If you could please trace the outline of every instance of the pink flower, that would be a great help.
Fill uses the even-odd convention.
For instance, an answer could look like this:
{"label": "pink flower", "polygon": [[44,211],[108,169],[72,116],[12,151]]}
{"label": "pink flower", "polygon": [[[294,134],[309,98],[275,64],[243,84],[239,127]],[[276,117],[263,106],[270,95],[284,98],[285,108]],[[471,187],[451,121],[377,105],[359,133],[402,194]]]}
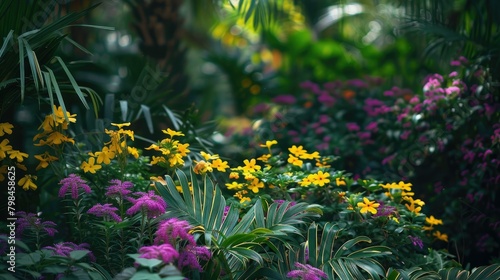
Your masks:
{"label": "pink flower", "polygon": [[459,88],[455,86],[451,86],[447,88],[446,87],[445,91],[447,95],[454,94],[459,94],[460,92],[460,88]]}
{"label": "pink flower", "polygon": [[187,221],[183,220],[179,220],[175,218],[171,218],[161,222],[155,234],[156,236],[155,241],[154,239],[155,244],[168,243],[174,245],[177,239],[185,240],[189,242],[189,244],[195,245],[196,243],[193,236],[188,231],[192,228]]}
{"label": "pink flower", "polygon": [[360,128],[356,123],[350,122],[351,123],[346,123],[346,126],[349,131],[353,132],[355,131],[359,131],[360,129]]}
{"label": "pink flower", "polygon": [[192,269],[196,269],[201,272],[202,268],[197,259],[201,259],[207,261],[211,258],[211,253],[206,247],[202,246],[195,246],[189,243],[182,251],[179,256],[178,265],[179,269],[186,267],[188,267]]}
{"label": "pink flower", "polygon": [[58,232],[54,227],[58,226],[54,222],[50,221],[44,221],[40,218],[34,213],[27,213],[23,211],[19,211],[15,214],[19,217],[16,221],[16,233],[19,238],[27,228],[28,229],[34,232],[38,232],[45,231],[49,236],[53,236]]}
{"label": "pink flower", "polygon": [[141,255],[138,257],[149,259],[157,259],[161,260],[165,263],[170,263],[174,261],[179,258],[179,254],[175,248],[170,244],[166,243],[166,244],[148,246],[144,246],[139,249],[138,252]]}
{"label": "pink flower", "polygon": [[111,185],[107,187],[107,193],[106,191],[105,195],[110,198],[115,198],[115,197],[119,198],[123,198],[127,196],[127,195],[131,193],[131,188],[133,188],[133,183],[128,181],[121,182],[120,180],[114,179],[110,181]]}
{"label": "pink flower", "polygon": [[332,107],[335,103],[335,98],[327,94],[322,94],[318,96],[318,101],[327,107]]}
{"label": "pink flower", "polygon": [[70,174],[67,178],[62,179],[58,184],[62,185],[59,191],[59,195],[58,196],[62,198],[65,197],[65,196],[69,189],[71,189],[71,196],[74,200],[78,199],[79,191],[80,187],[86,193],[90,193],[91,191],[90,187],[87,185],[85,180],[84,180],[79,176],[74,174]]}
{"label": "pink flower", "polygon": [[396,156],[396,154],[392,154],[394,155],[391,155],[387,157],[382,160],[382,165],[390,164],[394,159]]}
{"label": "pink flower", "polygon": [[294,267],[298,268],[298,269],[288,272],[286,276],[289,278],[294,278],[306,280],[320,280],[327,277],[326,273],[319,269],[307,264],[303,264],[296,262]]}
{"label": "pink flower", "polygon": [[126,211],[127,215],[132,215],[138,212],[145,211],[148,217],[149,218],[153,218],[165,213],[166,208],[167,206],[165,202],[161,196],[155,195],[155,192],[151,190],[148,193],[140,192],[135,193],[135,195],[139,195],[139,198],[135,199],[129,197],[128,200],[134,204]]}
{"label": "pink flower", "polygon": [[404,131],[400,136],[401,139],[403,140],[407,140],[408,138],[411,133],[411,131],[407,130],[408,131]]}
{"label": "pink flower", "polygon": [[80,244],[76,244],[71,242],[62,242],[58,243],[53,245],[55,246],[47,246],[43,248],[45,249],[52,250],[54,255],[64,256],[66,257],[70,257],[70,253],[73,251],[80,250],[89,251],[88,255],[90,260],[94,262],[95,262],[96,259],[92,252],[88,249],[90,246],[89,244],[85,243]]}
{"label": "pink flower", "polygon": [[273,102],[278,104],[289,105],[293,104],[296,102],[296,98],[294,96],[290,95],[280,95],[272,99]]}
{"label": "pink flower", "polygon": [[114,212],[118,211],[118,208],[114,207],[110,204],[106,204],[102,205],[100,204],[96,204],[87,211],[87,213],[94,215],[98,217],[104,217],[107,219],[111,219],[117,222],[121,222],[123,220]]}

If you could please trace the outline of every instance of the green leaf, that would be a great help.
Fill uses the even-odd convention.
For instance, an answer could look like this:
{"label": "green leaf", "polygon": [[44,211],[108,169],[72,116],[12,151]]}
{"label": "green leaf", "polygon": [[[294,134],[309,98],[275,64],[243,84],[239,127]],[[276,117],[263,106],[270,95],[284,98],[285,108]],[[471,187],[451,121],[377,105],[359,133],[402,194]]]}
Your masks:
{"label": "green leaf", "polygon": [[163,263],[161,260],[157,259],[148,259],[137,257],[139,258],[135,258],[135,262],[136,262],[140,265],[149,268],[150,270],[159,265]]}
{"label": "green leaf", "polygon": [[74,260],[79,260],[83,258],[84,257],[89,254],[89,251],[87,250],[76,250],[71,252],[69,257]]}

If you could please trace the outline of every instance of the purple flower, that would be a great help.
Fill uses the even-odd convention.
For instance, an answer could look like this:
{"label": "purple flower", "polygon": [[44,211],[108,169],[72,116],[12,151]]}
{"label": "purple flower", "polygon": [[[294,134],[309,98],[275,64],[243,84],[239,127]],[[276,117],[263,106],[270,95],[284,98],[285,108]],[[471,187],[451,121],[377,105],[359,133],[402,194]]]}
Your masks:
{"label": "purple flower", "polygon": [[332,107],[335,103],[336,99],[328,94],[322,94],[318,96],[318,101],[323,104],[327,107]]}
{"label": "purple flower", "polygon": [[403,140],[407,140],[408,138],[411,133],[411,131],[407,130],[403,132],[400,136],[401,139]]}
{"label": "purple flower", "polygon": [[73,251],[80,250],[88,251],[89,252],[88,256],[92,262],[95,262],[95,257],[91,251],[89,249],[90,245],[86,243],[78,244],[80,245],[70,242],[62,242],[58,243],[53,245],[55,246],[47,246],[43,248],[45,249],[52,250],[55,256],[56,255],[70,257],[70,253]]}
{"label": "purple flower", "polygon": [[230,209],[230,206],[226,206],[225,205],[223,214],[222,219],[222,221],[223,223],[226,218]]}
{"label": "purple flower", "polygon": [[296,261],[295,266],[299,269],[290,271],[286,276],[290,278],[296,278],[306,280],[320,280],[327,277],[326,273],[319,269],[307,264],[302,264],[297,262]]}
{"label": "purple flower", "polygon": [[195,245],[196,243],[193,236],[189,232],[191,227],[187,221],[183,220],[179,220],[176,218],[171,218],[161,222],[155,234],[156,236],[155,241],[154,239],[155,244],[165,243],[169,243],[174,245],[178,237],[183,240],[187,240],[190,244]]}
{"label": "purple flower", "polygon": [[107,187],[107,191],[105,194],[107,197],[112,198],[123,198],[128,196],[131,192],[130,188],[133,188],[133,183],[128,181],[121,182],[120,180],[114,179],[110,181],[111,185]]}
{"label": "purple flower", "polygon": [[296,102],[296,98],[294,96],[290,95],[280,95],[272,99],[273,102],[278,104],[289,105],[293,104]]}
{"label": "purple flower", "polygon": [[94,215],[98,217],[105,217],[106,220],[109,219],[115,220],[116,222],[120,222],[123,220],[114,212],[119,210],[117,209],[119,208],[114,207],[110,204],[106,204],[102,205],[100,204],[96,204],[87,211],[87,213]]}
{"label": "purple flower", "polygon": [[382,201],[378,201],[379,205],[380,204],[378,208],[377,209],[377,213],[371,216],[374,217],[383,217],[381,216],[387,217],[396,214],[396,207],[385,205]]}
{"label": "purple flower", "polygon": [[164,213],[167,207],[166,203],[163,198],[155,194],[156,193],[152,190],[147,193],[143,192],[138,192],[134,193],[140,197],[136,199],[129,197],[128,200],[133,203],[133,206],[129,208],[126,212],[128,215],[132,215],[138,212],[145,211],[148,218],[154,218]]}
{"label": "purple flower", "polygon": [[206,261],[211,258],[211,253],[206,247],[202,246],[195,246],[189,243],[179,255],[178,265],[179,269],[186,267],[188,267],[192,269],[196,269],[201,272],[202,268],[197,259],[201,259]]}
{"label": "purple flower", "polygon": [[396,156],[396,154],[392,154],[394,155],[391,155],[387,157],[382,160],[382,165],[390,164],[394,159]]}
{"label": "purple flower", "polygon": [[365,127],[366,130],[372,132],[377,132],[378,128],[378,123],[376,121],[372,121],[374,122],[371,122],[367,125]]}
{"label": "purple flower", "polygon": [[54,227],[58,226],[52,221],[48,221],[42,222],[42,219],[37,216],[36,214],[32,213],[27,213],[23,211],[15,212],[18,217],[17,221],[16,234],[20,237],[26,229],[33,230],[31,231],[38,232],[44,231],[50,236],[54,236],[58,231]]}
{"label": "purple flower", "polygon": [[359,131],[360,129],[360,128],[356,123],[350,122],[351,123],[346,123],[346,126],[349,131],[353,132],[355,131]]}
{"label": "purple flower", "polygon": [[85,193],[90,193],[91,191],[90,187],[87,185],[85,180],[84,180],[79,176],[74,174],[70,174],[67,178],[62,179],[58,184],[62,185],[59,191],[59,197],[64,198],[69,189],[71,189],[71,197],[76,200],[78,197],[79,188],[82,188]]}
{"label": "purple flower", "polygon": [[139,249],[138,251],[140,255],[139,257],[149,259],[157,259],[161,260],[165,263],[170,263],[179,258],[179,254],[174,247],[170,244],[162,244],[160,245],[144,246]]}
{"label": "purple flower", "polygon": [[415,236],[408,235],[410,236],[407,237],[409,237],[412,243],[415,247],[420,247],[418,248],[423,249],[423,242],[419,237]]}

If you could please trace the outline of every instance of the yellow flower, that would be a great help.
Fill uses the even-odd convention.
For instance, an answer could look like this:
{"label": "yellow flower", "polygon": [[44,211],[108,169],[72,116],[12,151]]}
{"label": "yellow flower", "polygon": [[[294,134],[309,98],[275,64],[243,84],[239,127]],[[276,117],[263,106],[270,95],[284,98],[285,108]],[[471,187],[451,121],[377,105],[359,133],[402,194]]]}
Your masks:
{"label": "yellow flower", "polygon": [[25,175],[24,177],[19,180],[18,185],[23,187],[22,188],[25,190],[32,189],[32,190],[36,190],[37,188],[36,184],[33,181],[37,179],[37,177],[35,176],[29,175]]}
{"label": "yellow flower", "polygon": [[245,166],[242,169],[247,172],[253,172],[257,171],[261,169],[261,166],[257,165],[255,159],[251,159],[250,161],[247,159],[245,159],[244,162]]}
{"label": "yellow flower", "polygon": [[417,214],[420,213],[421,210],[423,205],[426,203],[419,199],[414,199],[411,197],[407,196],[403,199],[409,202],[411,203],[409,204],[405,204],[405,205],[408,210]]}
{"label": "yellow flower", "polygon": [[163,133],[170,135],[171,138],[175,136],[183,136],[185,135],[181,132],[179,132],[169,129],[171,128],[167,128],[167,130],[162,130]]}
{"label": "yellow flower", "polygon": [[188,149],[189,145],[188,143],[183,144],[179,143],[178,145],[177,143],[177,150],[182,157],[187,156],[187,154],[191,151]]}
{"label": "yellow flower", "polygon": [[259,188],[264,188],[264,183],[260,181],[259,180],[258,178],[254,178],[251,183],[248,187],[251,190],[255,193],[257,193],[259,192]]}
{"label": "yellow flower", "polygon": [[346,182],[342,179],[337,177],[336,180],[337,187],[338,186],[346,185]]}
{"label": "yellow flower", "polygon": [[291,153],[297,157],[299,157],[307,153],[307,151],[303,149],[303,146],[299,146],[293,145],[292,147],[288,149]]}
{"label": "yellow flower", "polygon": [[293,165],[301,167],[303,165],[303,161],[291,154],[290,153],[287,161]]}
{"label": "yellow flower", "polygon": [[316,151],[311,154],[306,153],[301,155],[300,156],[301,159],[319,159],[320,157],[319,152]]}
{"label": "yellow flower", "polygon": [[239,174],[236,172],[232,172],[229,174],[229,178],[232,179],[239,179]]}
{"label": "yellow flower", "polygon": [[130,126],[131,123],[129,122],[125,123],[119,123],[121,124],[115,123],[111,123],[111,125],[118,127],[120,129],[126,126]]}
{"label": "yellow flower", "polygon": [[95,164],[95,159],[94,157],[90,157],[87,163],[86,161],[82,162],[81,167],[84,171],[85,173],[89,172],[93,174],[95,174],[97,170],[101,169],[102,167],[101,165]]}
{"label": "yellow flower", "polygon": [[230,183],[227,183],[225,184],[229,190],[236,189],[236,190],[244,188],[242,187],[244,186],[240,183],[234,182]]}
{"label": "yellow flower", "polygon": [[369,213],[375,214],[377,213],[377,209],[380,205],[381,204],[374,202],[376,201],[370,201],[368,198],[364,197],[363,200],[363,202],[358,202],[356,206],[361,207],[360,212],[360,213],[364,214],[363,213],[371,212]]}
{"label": "yellow flower", "polygon": [[7,134],[12,134],[12,128],[15,127],[11,124],[7,122],[3,123],[0,123],[0,136],[2,136],[6,133]]}
{"label": "yellow flower", "polygon": [[401,180],[398,184],[394,183],[380,184],[383,188],[392,189],[399,189],[410,192],[412,184],[410,183],[405,183],[402,181]]}
{"label": "yellow flower", "polygon": [[330,183],[330,180],[327,178],[331,175],[328,172],[318,171],[318,173],[311,175],[315,175],[311,178],[312,183],[322,187],[323,186],[326,184]]}
{"label": "yellow flower", "polygon": [[438,239],[443,241],[448,242],[448,236],[447,234],[443,234],[439,231],[437,231],[433,233],[433,237],[434,236]]}
{"label": "yellow flower", "polygon": [[97,158],[97,162],[98,164],[102,163],[106,164],[110,164],[112,159],[115,157],[115,153],[113,151],[109,150],[109,148],[105,146],[106,147],[103,147],[102,151],[94,153]]}
{"label": "yellow flower", "polygon": [[133,147],[129,147],[128,145],[127,149],[128,153],[134,157],[134,158],[138,159],[139,157],[139,150],[138,152],[137,148]]}
{"label": "yellow flower", "polygon": [[276,140],[272,140],[270,141],[266,141],[266,143],[264,144],[260,144],[260,147],[267,147],[269,150],[271,147],[271,146],[278,143]]}
{"label": "yellow flower", "polygon": [[256,159],[266,163],[267,161],[268,163],[268,161],[271,156],[271,154],[265,154]]}
{"label": "yellow flower", "polygon": [[221,172],[225,172],[228,167],[229,169],[228,163],[227,161],[223,161],[220,159],[216,159],[212,161],[211,166]]}
{"label": "yellow flower", "polygon": [[48,167],[49,163],[53,161],[58,160],[58,158],[49,154],[50,153],[46,152],[43,154],[35,155],[34,157],[40,161],[40,162],[36,168],[36,172],[37,171],[40,169]]}
{"label": "yellow flower", "polygon": [[303,178],[299,183],[302,187],[308,186],[312,184],[312,181],[311,181],[309,176],[310,176],[311,176],[310,174],[308,177]]}
{"label": "yellow flower", "polygon": [[28,158],[28,154],[26,153],[21,152],[18,150],[12,150],[7,152],[8,153],[10,158],[13,159],[15,158],[17,162],[23,162],[24,158]]}
{"label": "yellow flower", "polygon": [[[56,121],[61,124],[66,123],[67,123],[62,107],[60,105],[56,110],[56,106],[55,105],[53,106],[54,110],[54,116],[56,117]],[[76,114],[72,114],[68,111],[66,111],[68,119],[68,121],[74,123],[76,122],[76,118],[74,117],[78,116]]]}
{"label": "yellow flower", "polygon": [[212,172],[213,170],[209,163],[208,163],[204,161],[200,161],[199,163],[198,161],[193,170],[197,174],[204,174],[207,172]]}
{"label": "yellow flower", "polygon": [[6,152],[8,152],[12,150],[12,146],[11,145],[7,145],[9,144],[9,140],[4,138],[0,144],[0,160],[5,159],[7,155]]}
{"label": "yellow flower", "polygon": [[432,225],[430,226],[437,225],[443,225],[443,221],[440,219],[436,219],[432,214],[430,217],[426,217],[425,219],[427,224]]}
{"label": "yellow flower", "polygon": [[252,200],[248,197],[243,197],[240,199],[240,203],[243,204],[246,202],[250,202]]}
{"label": "yellow flower", "polygon": [[166,163],[166,161],[164,157],[152,156],[152,159],[150,163],[152,165],[156,165],[160,163]]}

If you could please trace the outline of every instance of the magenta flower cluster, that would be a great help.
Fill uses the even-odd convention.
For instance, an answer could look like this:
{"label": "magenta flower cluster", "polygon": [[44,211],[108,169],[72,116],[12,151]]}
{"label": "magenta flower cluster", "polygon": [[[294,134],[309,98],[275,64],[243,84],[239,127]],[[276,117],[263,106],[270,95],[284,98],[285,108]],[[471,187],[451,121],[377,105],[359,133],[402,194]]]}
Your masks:
{"label": "magenta flower cluster", "polygon": [[51,221],[43,221],[37,214],[33,213],[27,213],[23,211],[20,211],[15,213],[18,218],[16,221],[16,233],[19,238],[27,229],[34,232],[44,232],[50,236],[54,236],[58,231],[54,228],[58,225]]}
{"label": "magenta flower cluster", "polygon": [[161,214],[165,213],[167,207],[166,203],[162,197],[155,194],[155,193],[152,189],[146,193],[144,192],[137,192],[133,194],[139,197],[135,198],[129,197],[127,198],[133,205],[126,211],[127,215],[134,215],[135,213],[142,212],[146,213],[148,218],[154,218],[161,215]]}
{"label": "magenta flower cluster", "polygon": [[71,198],[75,200],[78,199],[79,194],[79,190],[82,189],[84,193],[89,193],[91,192],[91,188],[87,185],[86,181],[84,180],[79,176],[75,174],[70,174],[69,176],[61,180],[59,184],[61,185],[61,187],[59,191],[59,197],[64,198],[68,192],[69,190],[71,194]]}
{"label": "magenta flower cluster", "polygon": [[90,261],[95,262],[96,260],[95,256],[94,255],[89,249],[90,245],[86,243],[77,244],[70,242],[62,242],[55,244],[52,246],[47,246],[43,248],[52,251],[54,255],[69,257],[70,257],[70,253],[73,251],[80,250],[87,251],[89,252],[87,256],[89,257]]}
{"label": "magenta flower cluster", "polygon": [[289,278],[305,280],[320,280],[327,277],[326,273],[319,269],[307,264],[303,264],[296,262],[295,264],[296,270],[292,270],[285,275]]}
{"label": "magenta flower cluster", "polygon": [[[192,229],[187,221],[171,218],[161,222],[155,234],[154,245],[148,246],[144,246],[139,249],[140,258],[155,259],[159,259],[166,263],[173,263],[177,260],[177,265],[179,269],[187,268],[199,270],[201,272],[202,268],[198,260],[209,260],[211,256],[211,252],[204,246],[197,246],[193,236],[188,232]],[[174,248],[179,248],[179,251],[178,251]]]}
{"label": "magenta flower cluster", "polygon": [[103,205],[98,203],[92,207],[86,213],[94,215],[98,217],[104,217],[106,221],[110,219],[120,223],[122,221],[121,217],[117,214],[116,215],[116,211],[119,209],[115,207],[108,203]]}

